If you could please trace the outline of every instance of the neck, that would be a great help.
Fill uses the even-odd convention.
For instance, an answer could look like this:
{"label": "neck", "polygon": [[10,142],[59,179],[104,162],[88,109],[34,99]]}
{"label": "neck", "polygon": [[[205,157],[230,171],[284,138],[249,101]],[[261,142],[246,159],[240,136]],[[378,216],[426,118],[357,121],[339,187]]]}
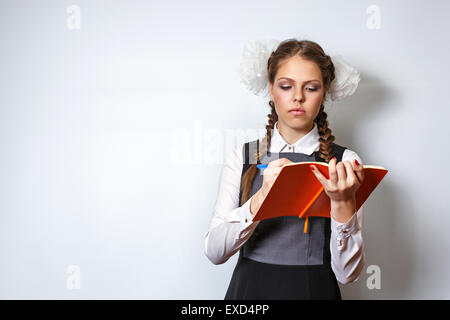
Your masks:
{"label": "neck", "polygon": [[282,122],[278,121],[276,127],[283,139],[289,144],[293,144],[300,139],[310,132],[313,128],[314,127],[314,123],[311,124],[303,128],[292,128],[288,126],[283,124]]}

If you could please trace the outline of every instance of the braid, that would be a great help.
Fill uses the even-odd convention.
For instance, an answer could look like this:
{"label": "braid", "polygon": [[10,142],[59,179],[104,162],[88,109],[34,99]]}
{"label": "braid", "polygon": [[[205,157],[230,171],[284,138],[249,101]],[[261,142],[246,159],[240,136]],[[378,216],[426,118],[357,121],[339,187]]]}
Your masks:
{"label": "braid", "polygon": [[[259,164],[262,157],[266,154],[269,149],[272,135],[272,131],[274,127],[275,123],[278,119],[273,101],[268,101],[271,108],[271,113],[268,114],[268,123],[266,126],[266,135],[262,142],[260,146],[259,152],[255,153],[256,164]],[[245,203],[249,198],[249,194],[251,189],[251,185],[257,172],[257,168],[254,162],[245,173],[242,177],[241,185],[242,191],[242,195],[241,204]]]}
{"label": "braid", "polygon": [[318,115],[314,121],[317,123],[318,131],[320,136],[319,140],[320,144],[319,149],[319,156],[325,160],[328,163],[334,155],[331,146],[335,139],[334,135],[332,133],[331,129],[328,127],[327,114],[324,110],[324,105],[322,104]]}
{"label": "braid", "polygon": [[330,84],[335,78],[335,68],[331,58],[329,55],[326,55],[326,61],[325,68],[326,68],[328,72],[326,74],[327,80],[326,78],[326,83]]}
{"label": "braid", "polygon": [[[324,106],[325,105],[321,104],[319,113],[314,121],[317,123],[319,135],[320,135],[319,141],[320,143],[319,152],[319,156],[325,160],[328,163],[334,155],[331,146],[335,139],[334,135],[333,135],[331,130],[328,126],[329,124],[327,120],[327,114],[324,110]],[[334,65],[330,56],[326,55],[326,61],[324,65],[325,69],[327,70],[325,80],[326,83],[331,83],[335,78],[335,69]]]}

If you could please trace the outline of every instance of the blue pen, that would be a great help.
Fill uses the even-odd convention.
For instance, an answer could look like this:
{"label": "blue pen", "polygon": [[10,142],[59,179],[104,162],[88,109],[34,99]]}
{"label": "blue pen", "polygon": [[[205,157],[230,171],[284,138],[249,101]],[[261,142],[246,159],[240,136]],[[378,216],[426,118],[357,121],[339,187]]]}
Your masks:
{"label": "blue pen", "polygon": [[257,167],[260,169],[266,169],[268,165],[269,164],[257,164]]}

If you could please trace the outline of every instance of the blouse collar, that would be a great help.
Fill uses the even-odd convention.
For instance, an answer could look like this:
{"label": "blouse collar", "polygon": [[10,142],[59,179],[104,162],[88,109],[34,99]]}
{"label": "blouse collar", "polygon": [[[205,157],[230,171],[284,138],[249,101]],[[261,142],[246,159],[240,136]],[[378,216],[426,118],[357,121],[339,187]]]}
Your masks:
{"label": "blouse collar", "polygon": [[309,155],[312,155],[313,152],[319,150],[320,143],[319,140],[320,136],[318,130],[316,122],[311,130],[304,136],[292,144],[288,144],[283,138],[277,128],[278,121],[274,124],[274,128],[270,144],[270,152],[278,153],[281,152],[292,152],[301,153]]}

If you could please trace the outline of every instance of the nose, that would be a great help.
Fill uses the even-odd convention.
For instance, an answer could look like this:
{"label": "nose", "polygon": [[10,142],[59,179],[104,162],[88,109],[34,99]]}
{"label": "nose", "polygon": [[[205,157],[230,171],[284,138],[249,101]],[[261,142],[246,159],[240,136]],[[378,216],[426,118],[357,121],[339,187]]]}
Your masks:
{"label": "nose", "polygon": [[304,101],[304,95],[303,90],[300,86],[299,90],[298,90],[295,92],[294,101],[299,101],[297,102],[303,103]]}

